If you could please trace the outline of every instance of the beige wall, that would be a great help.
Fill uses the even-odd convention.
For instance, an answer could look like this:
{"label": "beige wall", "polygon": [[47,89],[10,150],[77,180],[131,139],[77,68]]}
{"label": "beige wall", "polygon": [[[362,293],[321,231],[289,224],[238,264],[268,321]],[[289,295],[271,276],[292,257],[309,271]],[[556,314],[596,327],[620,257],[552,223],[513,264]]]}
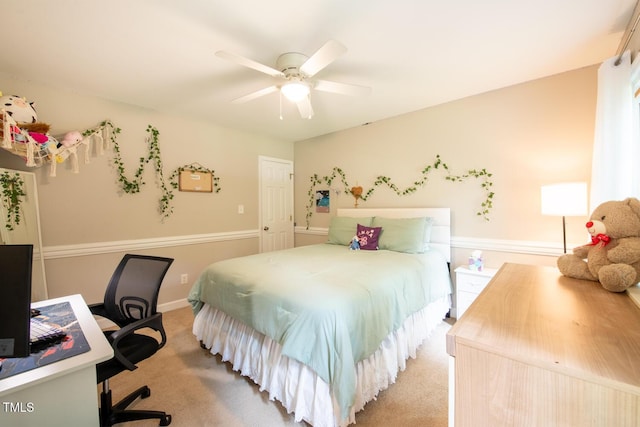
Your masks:
{"label": "beige wall", "polygon": [[[217,171],[222,189],[218,194],[175,193],[175,214],[163,223],[157,212],[159,192],[150,167],[145,174],[147,184],[140,195],[118,194],[110,152],[101,157],[92,155],[90,165],[80,164],[80,174],[72,174],[65,164],[58,166],[58,176],[50,179],[47,168],[37,169],[47,278],[51,297],[81,292],[90,303],[100,300],[109,277],[121,255],[119,243],[143,242],[147,249],[134,251],[176,258],[162,289],[160,303],[184,299],[195,277],[209,261],[258,252],[258,238],[224,238],[226,233],[258,230],[258,155],[295,160],[295,192],[296,246],[327,240],[323,233],[337,207],[352,207],[352,197],[332,194],[332,214],[313,213],[310,231],[304,230],[310,175],[329,175],[333,167],[342,167],[350,185],[359,185],[368,190],[378,175],[389,176],[401,189],[421,178],[420,171],[440,156],[454,174],[484,168],[493,174],[494,206],[489,223],[474,215],[484,197],[475,178],[463,183],[446,182],[442,171],[431,172],[428,184],[411,196],[398,196],[382,186],[361,206],[448,206],[452,208],[453,266],[463,263],[472,249],[484,249],[487,266],[498,266],[504,261],[553,265],[561,244],[561,218],[541,216],[539,194],[541,185],[563,181],[589,181],[595,109],[597,65],[468,98],[359,127],[291,144],[217,126],[107,101],[2,75],[3,93],[15,93],[37,102],[40,120],[51,123],[53,135],[92,127],[107,118],[123,129],[119,139],[129,172],[137,165],[138,158],[146,153],[145,132],[148,123],[158,128],[165,172],[194,161]],[[567,218],[568,242],[584,243],[586,237],[583,226],[585,218]],[[0,152],[0,167],[28,169],[14,156]],[[198,244],[183,243],[191,237],[203,234],[222,235],[219,240]],[[181,273],[190,274],[189,285],[178,284]],[[237,204],[245,205],[245,215],[237,215]],[[162,241],[154,248],[154,238]]]}
{"label": "beige wall", "polygon": [[[111,151],[102,156],[92,153],[90,164],[84,164],[80,155],[80,174],[72,174],[68,162],[58,165],[57,177],[49,177],[49,167],[30,169],[17,157],[0,150],[0,167],[35,171],[38,183],[45,261],[50,298],[80,292],[90,303],[101,300],[105,286],[122,253],[117,248],[125,243],[134,245],[132,252],[156,254],[175,258],[161,291],[160,303],[185,298],[192,282],[205,265],[212,260],[258,252],[258,159],[260,155],[293,160],[293,144],[206,123],[160,113],[58,89],[0,74],[4,94],[16,94],[36,102],[39,120],[51,124],[51,135],[58,135],[73,130],[83,130],[94,127],[107,118],[123,130],[118,139],[128,174],[131,178],[140,158],[147,154],[146,129],[149,124],[158,129],[161,153],[166,177],[177,167],[196,162],[217,172],[222,190],[218,193],[198,193],[174,192],[174,214],[163,222],[158,212],[160,193],[151,164],[145,167],[145,182],[140,194],[119,194]],[[203,244],[171,246],[173,240],[183,241],[195,235],[223,235],[218,241]],[[254,238],[224,239],[225,232],[253,231]],[[149,247],[151,238],[163,241],[157,249],[138,249],[140,241]],[[179,285],[181,273],[189,273],[189,285]],[[243,216],[236,213],[239,203],[246,207]],[[70,251],[71,256],[59,255]]]}
{"label": "beige wall", "polygon": [[[388,176],[402,189],[421,178],[421,170],[434,162],[437,153],[449,167],[452,174],[459,175],[470,169],[485,169],[493,174],[494,208],[487,223],[475,214],[484,198],[478,182],[472,177],[464,183],[445,181],[443,171],[430,172],[428,184],[412,195],[399,196],[385,187],[376,187],[375,193],[360,206],[379,207],[448,206],[452,208],[452,232],[454,239],[454,265],[464,263],[473,248],[485,249],[487,266],[498,266],[503,262],[525,262],[553,265],[562,242],[562,218],[541,216],[540,211],[540,186],[565,181],[589,181],[595,116],[597,65],[467,98],[356,128],[295,143],[295,169],[297,244],[307,244],[325,240],[325,236],[305,234],[305,218],[311,174],[329,175],[334,167],[340,167],[345,172],[349,185],[360,185],[367,191],[379,175]],[[313,213],[311,229],[327,227],[336,207],[351,207],[354,199],[344,193],[339,196],[331,195],[331,214]],[[567,240],[581,244],[586,242],[585,218],[567,218]],[[533,254],[538,247],[551,247],[541,255]],[[331,187],[344,187],[336,181]]]}

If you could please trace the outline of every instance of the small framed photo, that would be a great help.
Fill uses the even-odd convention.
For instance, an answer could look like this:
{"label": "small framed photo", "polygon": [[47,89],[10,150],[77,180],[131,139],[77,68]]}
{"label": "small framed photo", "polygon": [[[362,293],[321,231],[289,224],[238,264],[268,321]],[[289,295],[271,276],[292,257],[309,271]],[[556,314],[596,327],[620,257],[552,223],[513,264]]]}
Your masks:
{"label": "small framed photo", "polygon": [[200,172],[188,170],[182,170],[179,175],[179,191],[192,192],[213,192],[213,175],[209,172]]}
{"label": "small framed photo", "polygon": [[317,190],[315,195],[316,203],[316,212],[321,213],[330,213],[330,190]]}

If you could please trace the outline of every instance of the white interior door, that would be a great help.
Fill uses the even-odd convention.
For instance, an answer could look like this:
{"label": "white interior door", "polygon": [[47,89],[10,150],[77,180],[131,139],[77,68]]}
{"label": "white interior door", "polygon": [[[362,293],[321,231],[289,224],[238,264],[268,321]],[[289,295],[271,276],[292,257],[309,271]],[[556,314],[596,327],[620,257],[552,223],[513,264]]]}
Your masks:
{"label": "white interior door", "polygon": [[293,195],[293,163],[292,161],[259,156],[260,196],[259,206],[260,212],[260,244],[261,252],[266,252],[294,247]]}

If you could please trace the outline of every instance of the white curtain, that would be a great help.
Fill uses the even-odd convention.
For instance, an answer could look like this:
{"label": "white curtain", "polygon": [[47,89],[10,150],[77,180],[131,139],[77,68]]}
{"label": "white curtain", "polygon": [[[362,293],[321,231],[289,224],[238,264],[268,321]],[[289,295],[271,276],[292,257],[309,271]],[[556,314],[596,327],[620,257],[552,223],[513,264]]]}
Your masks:
{"label": "white curtain", "polygon": [[640,122],[638,102],[634,93],[640,85],[640,73],[637,59],[631,64],[631,54],[626,51],[617,66],[618,56],[606,61],[599,67],[594,147],[593,152],[591,183],[590,212],[602,202],[609,200],[619,200],[629,197],[640,197]]}

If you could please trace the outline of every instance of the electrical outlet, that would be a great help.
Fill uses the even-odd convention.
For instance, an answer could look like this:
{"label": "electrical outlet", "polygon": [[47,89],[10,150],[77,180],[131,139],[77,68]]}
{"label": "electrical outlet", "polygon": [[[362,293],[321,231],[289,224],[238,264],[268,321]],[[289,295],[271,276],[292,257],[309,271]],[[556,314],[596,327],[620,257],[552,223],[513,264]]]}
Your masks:
{"label": "electrical outlet", "polygon": [[180,283],[183,284],[187,284],[188,282],[188,274],[186,273],[182,274],[181,273],[180,279]]}

